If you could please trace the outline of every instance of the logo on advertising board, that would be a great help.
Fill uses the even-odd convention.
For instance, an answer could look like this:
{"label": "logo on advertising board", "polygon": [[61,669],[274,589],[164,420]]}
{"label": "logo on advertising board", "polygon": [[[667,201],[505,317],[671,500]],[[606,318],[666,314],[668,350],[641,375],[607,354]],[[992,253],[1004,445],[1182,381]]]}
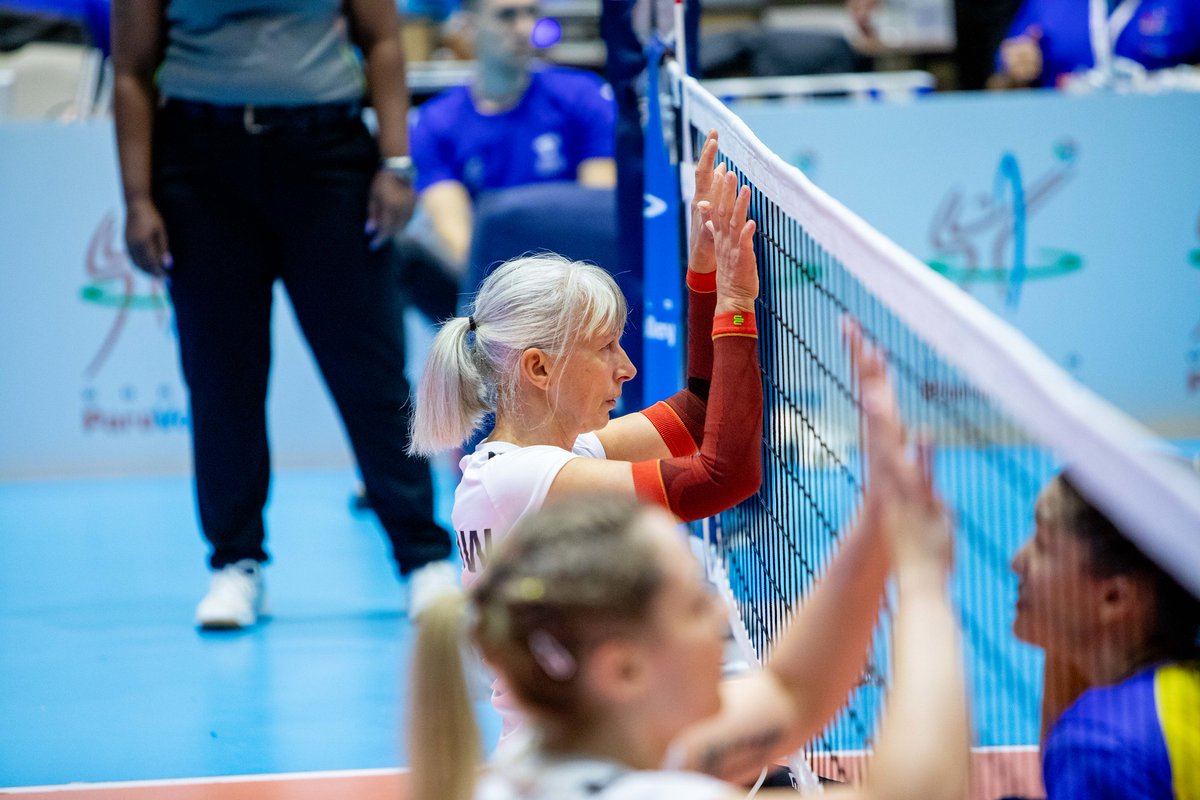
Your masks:
{"label": "logo on advertising board", "polygon": [[[1185,380],[1188,394],[1200,394],[1200,321],[1198,321],[1191,331],[1187,360],[1187,368]],[[1200,270],[1200,245],[1189,252],[1189,262],[1192,267]],[[1196,230],[1198,244],[1200,244],[1200,218],[1198,216]]]}
{"label": "logo on advertising board", "polygon": [[[1189,255],[1189,260],[1192,267],[1200,269],[1200,245],[1191,251]],[[1197,219],[1197,237],[1200,241],[1200,218]]]}
{"label": "logo on advertising board", "polygon": [[148,315],[156,329],[169,339],[172,335],[170,305],[162,282],[137,272],[131,265],[123,247],[116,213],[110,211],[100,221],[88,244],[84,262],[85,282],[80,291],[80,298],[84,303],[109,317],[107,331],[100,339],[92,357],[84,369],[83,405],[81,422],[84,432],[103,432],[116,435],[186,430],[188,422],[177,383],[165,381],[161,375],[148,379],[117,378],[111,367],[123,338],[133,334],[127,333],[134,319]]}
{"label": "logo on advertising board", "polygon": [[1200,394],[1200,322],[1198,322],[1191,332],[1190,348],[1187,355],[1188,364],[1186,378],[1187,389],[1189,394]]}
{"label": "logo on advertising board", "polygon": [[1078,253],[1052,246],[1031,246],[1030,221],[1073,177],[1078,153],[1074,143],[1067,140],[1054,145],[1054,164],[1046,172],[1026,182],[1016,155],[1008,152],[1002,154],[994,175],[991,192],[969,197],[960,189],[953,190],[944,197],[932,220],[929,236],[935,255],[929,262],[931,267],[966,289],[977,283],[996,283],[1008,307],[1017,308],[1024,284],[1028,281],[1061,276],[1082,269],[1082,258]]}

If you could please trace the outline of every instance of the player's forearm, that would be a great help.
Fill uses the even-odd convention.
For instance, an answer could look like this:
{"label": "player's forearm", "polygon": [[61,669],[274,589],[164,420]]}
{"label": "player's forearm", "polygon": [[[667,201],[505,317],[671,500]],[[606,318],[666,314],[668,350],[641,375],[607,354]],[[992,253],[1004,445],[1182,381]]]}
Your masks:
{"label": "player's forearm", "polygon": [[[644,412],[663,436],[673,456],[689,455],[697,451],[703,442],[713,369],[713,352],[712,331],[716,302],[714,273],[697,274],[689,270],[687,279],[688,293],[688,328],[686,386],[680,391],[662,401],[671,411],[666,412],[657,404]],[[680,425],[684,431],[675,431]]]}
{"label": "player's forearm", "polygon": [[767,667],[793,698],[796,714],[793,726],[783,751],[795,749],[817,733],[846,701],[850,692],[860,683],[877,619],[889,567],[887,549],[870,510],[864,510],[863,516],[843,539],[841,547],[803,605],[797,609],[792,625],[777,642]]}
{"label": "player's forearm", "polygon": [[967,793],[970,736],[958,625],[946,591],[944,570],[934,567],[898,571],[898,605],[893,625],[894,675],[887,702],[886,714],[872,763],[867,794],[873,800],[885,800],[918,797],[928,800],[961,800]]}
{"label": "player's forearm", "polygon": [[758,342],[753,313],[737,314],[741,322],[734,322],[732,313],[713,320],[714,356],[713,379],[699,452],[688,456],[637,462],[632,465],[635,489],[644,501],[668,507],[681,521],[692,521],[725,511],[754,493],[760,487],[762,474],[761,453],[763,396],[757,349]]}
{"label": "player's forearm", "polygon": [[687,376],[689,387],[706,399],[712,377],[713,361],[712,325],[716,309],[717,298],[715,284],[715,273],[697,273],[689,269],[687,277],[688,295],[688,333]]}

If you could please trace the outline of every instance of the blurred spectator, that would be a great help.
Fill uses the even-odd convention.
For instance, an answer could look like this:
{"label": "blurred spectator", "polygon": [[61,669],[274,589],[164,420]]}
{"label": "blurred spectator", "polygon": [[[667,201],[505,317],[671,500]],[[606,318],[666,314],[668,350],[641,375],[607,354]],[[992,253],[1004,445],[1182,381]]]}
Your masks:
{"label": "blurred spectator", "polygon": [[613,152],[614,107],[611,90],[596,76],[579,70],[547,66],[534,61],[539,18],[535,0],[467,0],[461,14],[461,24],[473,43],[477,67],[470,85],[447,90],[421,106],[412,130],[412,150],[417,169],[417,184],[429,242],[456,279],[465,276],[474,220],[473,205],[482,192],[542,182],[575,181],[591,187],[612,187],[615,183]]}
{"label": "blurred spectator", "polygon": [[702,73],[705,78],[739,77],[745,75],[753,77],[846,73],[864,70],[868,62],[856,52],[843,35],[806,30],[774,29],[760,25],[749,28],[705,34],[701,39],[700,60]]}
{"label": "blurred spectator", "polygon": [[1200,2],[1193,0],[1025,0],[996,58],[995,73],[989,81],[989,88],[1054,87],[1074,72],[1112,66],[1130,71],[1129,63],[1152,70],[1200,62]]}
{"label": "blurred spectator", "polygon": [[[957,74],[957,88],[964,90],[983,90],[992,74],[997,51],[1003,37],[1020,5],[1021,0],[955,0],[954,7],[956,47],[954,60]],[[847,0],[847,9],[864,35],[870,37],[875,35],[872,14],[884,0]]]}

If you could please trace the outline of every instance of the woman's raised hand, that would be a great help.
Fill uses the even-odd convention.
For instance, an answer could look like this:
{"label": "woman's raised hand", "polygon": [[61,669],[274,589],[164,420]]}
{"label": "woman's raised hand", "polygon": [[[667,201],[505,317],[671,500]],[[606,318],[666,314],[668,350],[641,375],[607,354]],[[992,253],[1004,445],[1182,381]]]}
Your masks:
{"label": "woman's raised hand", "polygon": [[932,470],[932,449],[928,442],[918,442],[913,458],[906,453],[907,436],[883,354],[866,342],[859,324],[848,319],[845,324],[845,335],[860,389],[868,475],[864,515],[883,527],[897,567],[927,567],[947,571],[952,563],[952,533],[946,513],[933,485]]}
{"label": "woman's raised hand", "polygon": [[755,221],[747,219],[750,202],[750,190],[747,185],[737,189],[737,177],[727,172],[716,181],[713,191],[716,196],[716,203],[706,224],[713,236],[717,278],[717,312],[752,311],[759,292],[759,278],[754,247]]}
{"label": "woman's raised hand", "polygon": [[724,163],[714,169],[717,150],[717,134],[715,130],[709,132],[700,153],[695,170],[695,189],[690,207],[691,222],[689,232],[689,266],[692,271],[700,273],[710,273],[716,269],[713,236],[706,224],[710,218],[716,191],[726,173],[726,167]]}

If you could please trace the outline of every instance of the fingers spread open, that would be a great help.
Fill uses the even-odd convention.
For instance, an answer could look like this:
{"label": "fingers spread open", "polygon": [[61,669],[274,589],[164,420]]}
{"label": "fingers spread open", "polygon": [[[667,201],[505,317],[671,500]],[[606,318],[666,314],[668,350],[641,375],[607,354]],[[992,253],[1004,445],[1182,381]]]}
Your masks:
{"label": "fingers spread open", "polygon": [[742,186],[738,193],[732,209],[731,226],[739,229],[745,221],[747,216],[751,199],[751,193],[748,186]]}
{"label": "fingers spread open", "polygon": [[720,182],[716,188],[716,197],[717,203],[713,218],[717,222],[719,230],[724,230],[728,228],[730,223],[730,215],[735,204],[737,190],[736,186],[737,180],[735,175],[725,172],[720,177]]}
{"label": "fingers spread open", "polygon": [[756,229],[756,224],[754,220],[747,220],[741,227],[738,244],[739,248],[752,254],[753,250],[754,236]]}
{"label": "fingers spread open", "polygon": [[696,191],[698,196],[706,194],[711,186],[713,175],[713,166],[715,162],[717,150],[717,134],[715,130],[710,132],[703,145],[696,167]]}

